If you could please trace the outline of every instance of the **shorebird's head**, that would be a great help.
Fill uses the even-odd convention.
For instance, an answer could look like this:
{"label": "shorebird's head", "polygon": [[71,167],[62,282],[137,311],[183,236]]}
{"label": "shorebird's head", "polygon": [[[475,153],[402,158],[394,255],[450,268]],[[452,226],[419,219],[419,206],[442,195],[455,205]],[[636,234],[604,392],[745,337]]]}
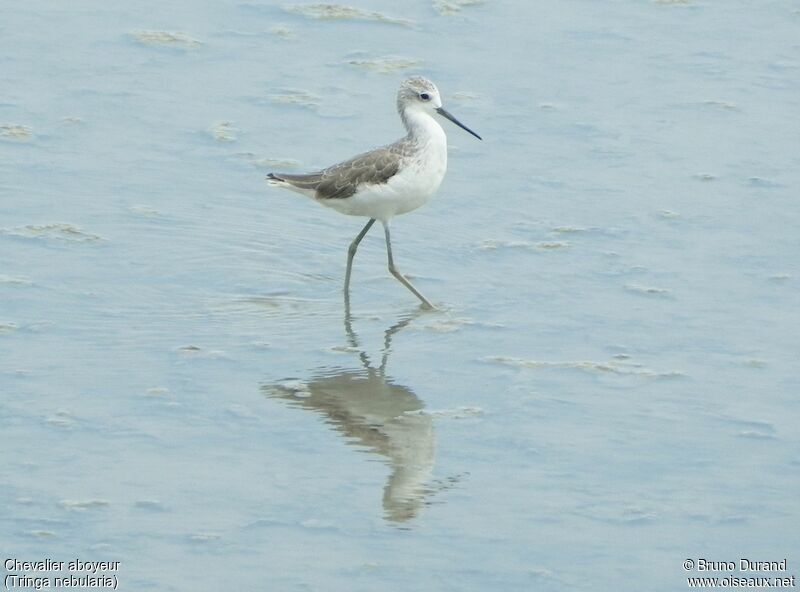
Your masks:
{"label": "shorebird's head", "polygon": [[402,83],[397,96],[397,104],[398,110],[404,119],[408,113],[424,113],[430,116],[438,114],[446,118],[477,138],[482,139],[481,137],[460,122],[442,106],[442,102],[439,91],[435,84],[422,76],[416,76],[406,80]]}

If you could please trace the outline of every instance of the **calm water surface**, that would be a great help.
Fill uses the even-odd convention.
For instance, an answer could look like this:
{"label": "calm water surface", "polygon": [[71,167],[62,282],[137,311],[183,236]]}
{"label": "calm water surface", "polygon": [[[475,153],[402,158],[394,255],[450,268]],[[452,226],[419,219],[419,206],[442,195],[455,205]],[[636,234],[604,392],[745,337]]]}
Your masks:
{"label": "calm water surface", "polygon": [[[788,575],[799,572],[800,470],[798,371],[800,220],[799,207],[800,14],[794,2],[598,1],[357,1],[350,8],[253,0],[113,3],[30,0],[5,10],[0,27],[0,367],[0,540],[8,558],[118,560],[121,590],[677,590],[686,587],[685,558],[788,560]],[[393,96],[401,79],[421,73],[438,82],[449,110],[486,139],[481,143],[448,123],[451,168],[436,200],[392,225],[397,263],[442,310],[429,314],[386,272],[381,232],[366,237],[356,260],[351,311],[344,311],[341,294],[346,247],[363,224],[263,183],[269,170],[311,170],[400,137]]]}

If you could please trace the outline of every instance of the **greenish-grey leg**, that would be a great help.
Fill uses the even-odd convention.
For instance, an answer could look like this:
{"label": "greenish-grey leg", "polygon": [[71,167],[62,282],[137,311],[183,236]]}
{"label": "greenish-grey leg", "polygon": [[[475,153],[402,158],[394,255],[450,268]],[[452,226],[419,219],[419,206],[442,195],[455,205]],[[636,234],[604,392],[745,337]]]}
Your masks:
{"label": "greenish-grey leg", "polygon": [[370,219],[349,246],[348,251],[347,263],[344,287],[344,291],[346,300],[349,300],[349,289],[353,259],[359,244],[375,222],[375,219]]}
{"label": "greenish-grey leg", "polygon": [[423,307],[430,309],[436,309],[433,305],[404,277],[396,267],[394,263],[391,247],[390,232],[388,222],[383,222],[387,249],[388,261],[388,267],[391,274],[415,295],[422,303]]}

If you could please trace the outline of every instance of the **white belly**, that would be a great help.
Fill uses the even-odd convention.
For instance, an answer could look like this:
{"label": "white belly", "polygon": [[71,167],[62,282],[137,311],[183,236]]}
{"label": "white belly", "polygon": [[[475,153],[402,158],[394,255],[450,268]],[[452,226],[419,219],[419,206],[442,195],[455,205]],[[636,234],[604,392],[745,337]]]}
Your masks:
{"label": "white belly", "polygon": [[383,185],[363,185],[355,195],[341,199],[327,199],[317,200],[322,204],[332,208],[343,214],[373,218],[383,221],[387,221],[394,216],[409,212],[425,204],[437,191],[445,175],[447,164],[447,154],[446,141],[440,142],[429,141],[416,157],[405,162],[403,167]]}

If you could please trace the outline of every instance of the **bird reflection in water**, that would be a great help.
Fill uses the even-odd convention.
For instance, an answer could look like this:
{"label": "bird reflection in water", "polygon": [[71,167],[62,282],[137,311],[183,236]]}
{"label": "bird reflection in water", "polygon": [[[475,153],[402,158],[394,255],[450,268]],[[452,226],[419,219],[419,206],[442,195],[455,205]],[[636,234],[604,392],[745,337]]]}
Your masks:
{"label": "bird reflection in water", "polygon": [[375,367],[361,346],[352,325],[349,307],[345,307],[344,323],[350,349],[358,354],[362,368],[325,370],[316,373],[308,382],[288,381],[275,385],[264,385],[261,390],[268,396],[286,400],[293,406],[318,412],[352,444],[365,447],[387,458],[391,471],[384,489],[383,502],[385,520],[395,523],[402,523],[416,517],[434,490],[427,485],[434,465],[435,436],[431,416],[422,412],[424,404],[411,389],[396,383],[385,374],[393,336],[411,323],[420,313],[415,313],[403,318],[384,332],[384,345],[379,366]]}

